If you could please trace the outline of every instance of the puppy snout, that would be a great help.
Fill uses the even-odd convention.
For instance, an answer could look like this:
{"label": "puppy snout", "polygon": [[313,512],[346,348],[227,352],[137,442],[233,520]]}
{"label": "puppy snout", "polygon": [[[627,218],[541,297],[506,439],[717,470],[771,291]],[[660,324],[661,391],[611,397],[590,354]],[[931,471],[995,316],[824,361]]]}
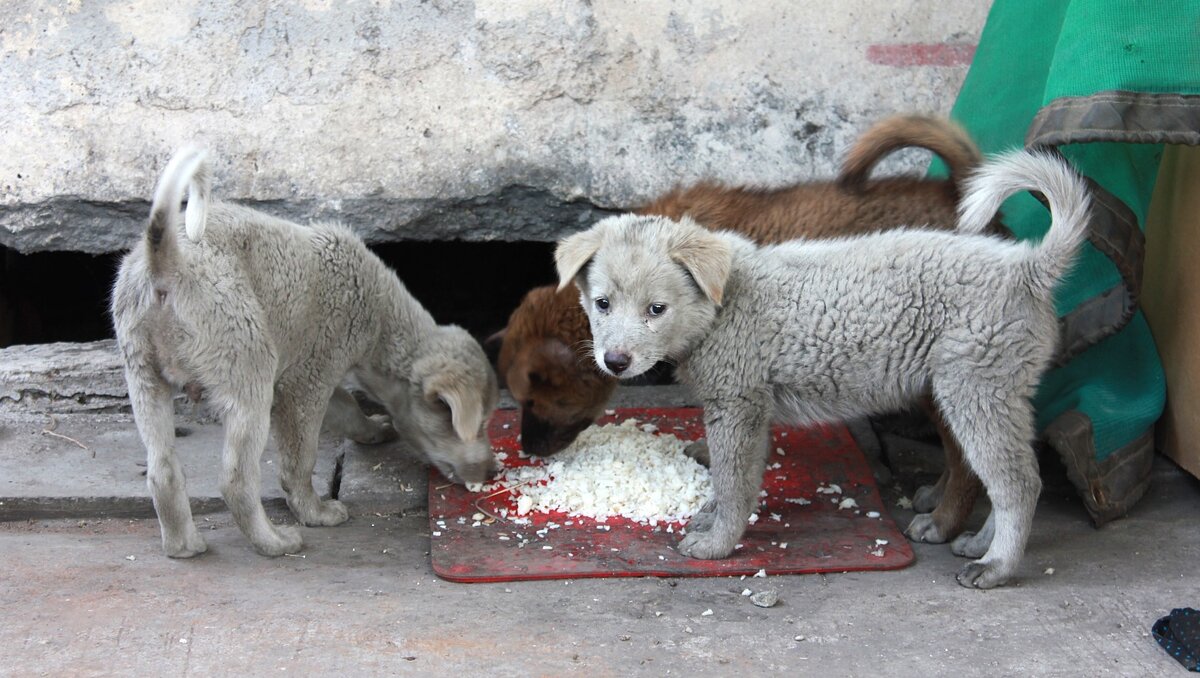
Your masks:
{"label": "puppy snout", "polygon": [[607,368],[615,374],[619,374],[625,371],[629,366],[631,362],[631,357],[626,353],[615,351],[607,351],[604,355],[604,362]]}

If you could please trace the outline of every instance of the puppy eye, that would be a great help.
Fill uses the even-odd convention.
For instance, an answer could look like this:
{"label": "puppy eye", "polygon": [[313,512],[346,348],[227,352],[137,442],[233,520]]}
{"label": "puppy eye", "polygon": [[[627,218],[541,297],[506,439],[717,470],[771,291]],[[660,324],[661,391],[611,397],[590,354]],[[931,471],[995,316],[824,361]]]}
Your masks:
{"label": "puppy eye", "polygon": [[601,297],[596,299],[595,300],[595,304],[598,309],[602,311],[608,310],[610,305],[609,300],[605,297]]}
{"label": "puppy eye", "polygon": [[659,316],[665,312],[667,308],[666,304],[660,303],[653,303],[649,305],[647,311],[650,316]]}

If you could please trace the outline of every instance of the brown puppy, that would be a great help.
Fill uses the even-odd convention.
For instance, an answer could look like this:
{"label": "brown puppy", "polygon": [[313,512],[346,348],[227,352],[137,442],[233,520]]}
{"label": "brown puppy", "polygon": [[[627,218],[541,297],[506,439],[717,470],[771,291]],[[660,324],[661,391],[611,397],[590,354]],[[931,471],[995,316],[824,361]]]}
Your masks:
{"label": "brown puppy", "polygon": [[[635,212],[677,219],[686,214],[707,228],[737,231],[764,244],[794,239],[847,236],[906,226],[953,229],[957,220],[958,182],[982,161],[981,153],[963,130],[945,120],[916,116],[900,116],[883,120],[864,133],[848,153],[837,182],[810,182],[777,189],[729,187],[709,182],[671,191]],[[514,313],[502,335],[498,371],[522,409],[522,443],[528,454],[549,455],[564,448],[601,413],[618,382],[596,370],[590,355],[590,329],[574,285],[556,293],[553,286],[531,290]],[[936,543],[948,540],[960,532],[978,492],[979,482],[962,461],[961,452],[931,404],[926,404],[946,448],[948,468],[936,485],[921,490],[913,502],[918,510],[933,511],[932,520],[923,522],[914,539]],[[939,155],[951,170],[948,181],[901,177],[867,181],[872,168],[888,153],[906,147],[921,147]]]}

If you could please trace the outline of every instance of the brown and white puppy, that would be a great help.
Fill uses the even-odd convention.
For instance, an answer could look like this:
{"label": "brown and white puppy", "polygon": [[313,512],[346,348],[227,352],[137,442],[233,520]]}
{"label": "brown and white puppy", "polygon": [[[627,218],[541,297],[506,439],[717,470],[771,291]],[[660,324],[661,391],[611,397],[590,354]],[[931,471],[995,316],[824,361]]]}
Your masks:
{"label": "brown and white puppy", "polygon": [[[311,483],[321,422],[360,440],[379,440],[387,435],[380,422],[366,418],[339,384],[348,373],[389,412],[398,432],[449,478],[466,483],[482,482],[496,465],[484,427],[499,398],[496,379],[480,345],[461,327],[438,325],[395,276],[350,230],[335,224],[297,225],[242,206],[209,201],[209,175],[203,151],[184,149],[171,160],[158,183],[144,240],[123,260],[113,292],[112,313],[136,423],[147,450],[147,481],[161,525],[164,552],[181,559],[202,553],[208,548],[193,522],[182,469],[175,455],[172,395],[175,388],[201,389],[223,418],[225,433],[220,490],[237,524],[260,554],[275,556],[300,550],[303,541],[296,528],[271,524],[260,501],[260,459],[270,430],[279,446],[280,478],[291,511],[304,525],[338,525],[349,518],[343,503],[318,497]],[[185,220],[178,210],[186,189],[190,193]]]}
{"label": "brown and white puppy", "polygon": [[[947,230],[954,227],[961,180],[982,162],[981,153],[962,129],[947,120],[920,116],[898,116],[881,121],[865,132],[848,152],[839,177],[835,182],[811,182],[775,189],[729,187],[709,182],[673,190],[635,211],[639,215],[659,215],[677,219],[686,215],[707,228],[735,230],[763,244],[799,238],[827,238],[858,234],[916,224]],[[497,369],[522,409],[522,442],[527,453],[549,455],[566,447],[602,413],[618,381],[598,371],[589,354],[591,335],[574,287],[558,291],[549,286],[532,289],[512,315],[503,333]],[[936,485],[920,489],[914,499],[914,508],[933,515],[915,520],[908,533],[915,539],[939,544],[960,534],[978,493],[979,482],[962,461],[961,451],[927,398],[921,404],[933,418],[946,449],[947,468]],[[896,177],[868,180],[872,170],[889,152],[908,147],[924,148],[940,156],[951,171],[949,180]],[[1003,230],[996,220],[992,230]]]}

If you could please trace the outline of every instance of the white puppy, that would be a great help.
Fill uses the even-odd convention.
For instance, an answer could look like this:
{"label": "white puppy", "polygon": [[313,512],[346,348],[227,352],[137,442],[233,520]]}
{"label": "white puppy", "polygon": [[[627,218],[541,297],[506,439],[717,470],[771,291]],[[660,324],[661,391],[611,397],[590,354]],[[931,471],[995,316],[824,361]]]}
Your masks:
{"label": "white puppy", "polygon": [[[695,558],[721,558],[732,552],[755,505],[768,452],[769,426],[773,420],[806,425],[895,410],[931,392],[970,464],[991,495],[994,515],[980,535],[961,537],[957,549],[980,559],[965,566],[957,578],[964,585],[990,589],[1011,577],[1023,554],[1041,484],[1032,444],[1036,432],[1030,399],[1054,351],[1058,334],[1053,292],[1084,237],[1090,200],[1084,183],[1060,158],[1018,151],[989,163],[970,181],[961,207],[960,234],[911,230],[830,241],[797,241],[762,248],[731,232],[711,233],[692,222],[629,215],[609,218],[559,243],[556,259],[561,285],[576,282],[593,331],[595,359],[600,369],[623,378],[639,375],[660,360],[672,361],[704,404],[715,496],[693,520],[678,549]],[[1054,225],[1039,246],[973,234],[982,232],[1006,197],[1021,189],[1038,190],[1049,200]]]}
{"label": "white puppy", "polygon": [[[303,227],[241,206],[209,202],[209,173],[203,151],[184,149],[170,161],[157,187],[145,238],[122,262],[113,293],[112,312],[134,413],[148,456],[147,480],[160,521],[165,553],[172,557],[190,557],[207,549],[193,522],[181,467],[175,456],[172,396],[175,387],[201,388],[225,420],[225,437],[220,488],[237,524],[259,553],[275,556],[300,550],[303,542],[297,529],[272,525],[260,501],[260,458],[271,428],[280,451],[280,477],[290,509],[304,525],[337,525],[349,518],[340,501],[319,499],[312,486],[318,434],[328,407],[329,422],[357,439],[376,440],[385,437],[380,424],[364,417],[351,397],[336,387],[348,372],[387,409],[400,432],[450,479],[481,483],[495,467],[485,425],[499,398],[496,378],[479,344],[458,326],[439,326],[394,275],[354,234],[339,225],[319,224]],[[189,185],[185,239],[180,231],[179,206]]]}

